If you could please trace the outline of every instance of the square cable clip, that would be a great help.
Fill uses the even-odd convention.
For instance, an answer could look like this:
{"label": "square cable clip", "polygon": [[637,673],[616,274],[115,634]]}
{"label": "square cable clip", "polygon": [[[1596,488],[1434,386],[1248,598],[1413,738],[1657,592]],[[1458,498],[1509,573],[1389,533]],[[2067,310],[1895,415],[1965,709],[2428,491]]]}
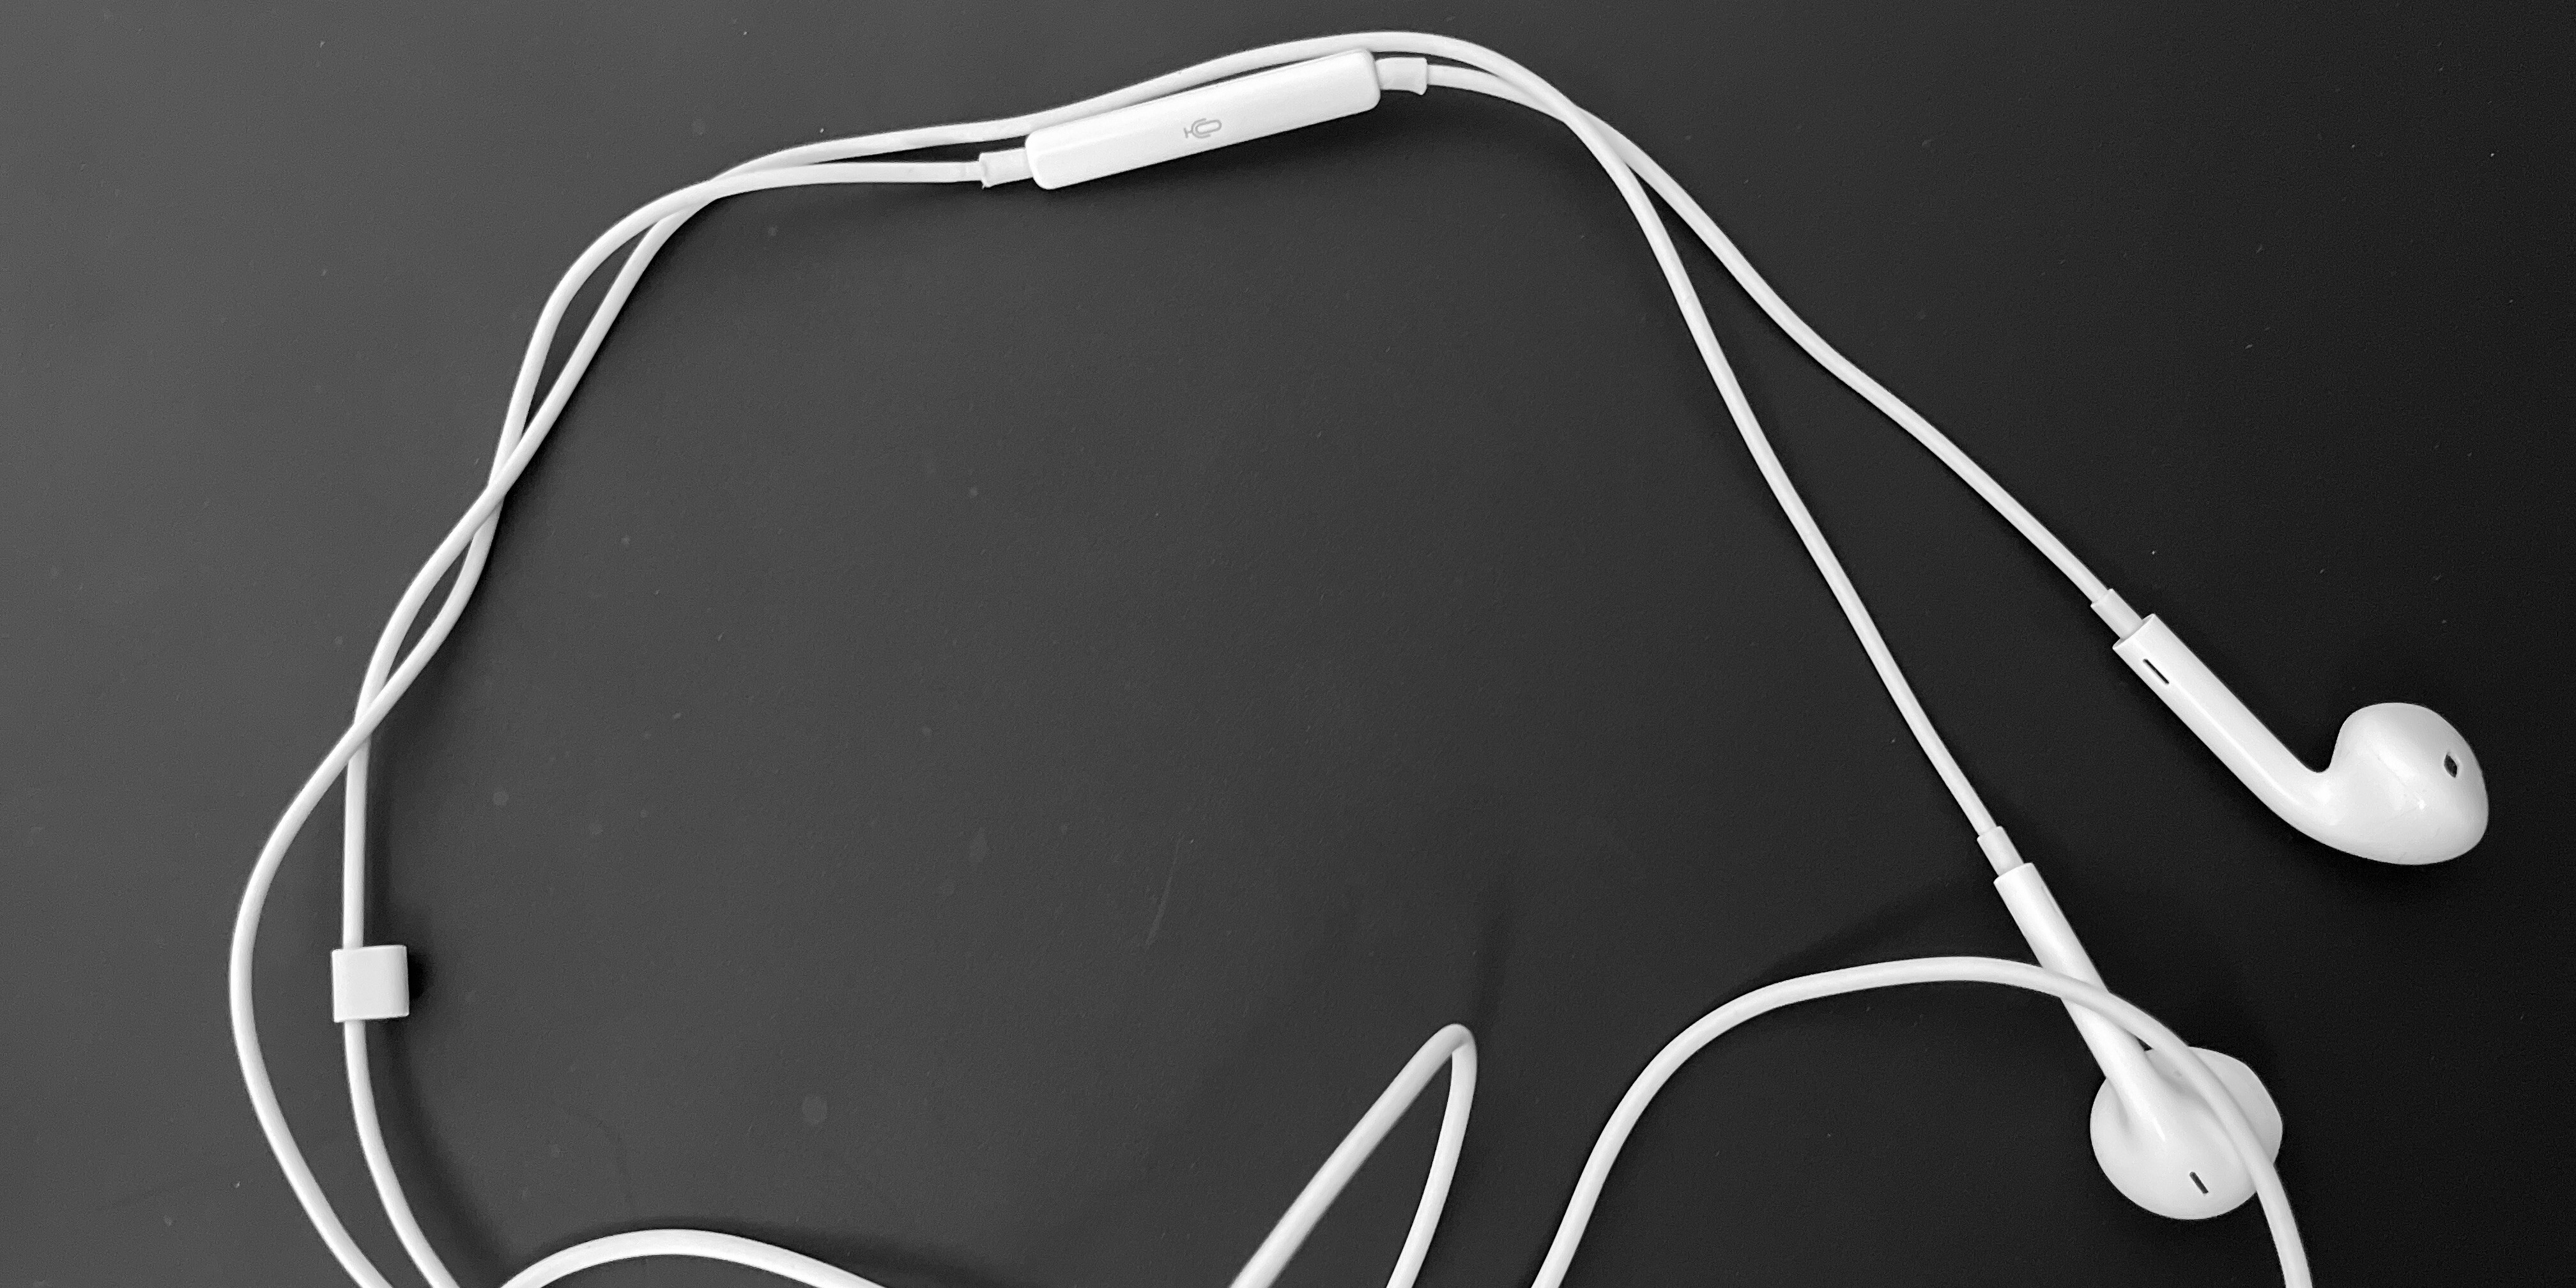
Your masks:
{"label": "square cable clip", "polygon": [[408,1015],[410,998],[407,948],[402,945],[381,945],[337,950],[332,953],[333,1012],[335,1022],[386,1020]]}

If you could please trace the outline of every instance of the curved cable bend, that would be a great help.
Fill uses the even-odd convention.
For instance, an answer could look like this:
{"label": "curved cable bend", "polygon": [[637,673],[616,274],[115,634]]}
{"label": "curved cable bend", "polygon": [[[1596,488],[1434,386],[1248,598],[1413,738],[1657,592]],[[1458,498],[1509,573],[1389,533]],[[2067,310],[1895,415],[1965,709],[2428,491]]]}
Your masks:
{"label": "curved cable bend", "polygon": [[[236,1057],[263,1134],[306,1215],[346,1273],[365,1288],[392,1288],[388,1281],[351,1238],[303,1158],[279,1106],[259,1042],[253,984],[258,924],[268,893],[286,851],[323,796],[425,666],[433,650],[414,649],[395,667],[304,783],[272,829],[249,876],[234,921],[227,970],[227,993]],[[971,163],[847,163],[720,178],[673,193],[631,214],[593,244],[566,278],[578,284],[614,249],[666,215],[740,193],[773,188],[841,183],[973,181],[981,171]],[[548,399],[549,424],[526,431],[496,466],[490,483],[449,532],[405,592],[401,613],[415,613],[446,569],[473,544],[489,541],[483,530],[509,488],[527,467],[569,388]],[[560,285],[547,311],[559,319],[571,292]]]}
{"label": "curved cable bend", "polygon": [[[1406,33],[1368,33],[1279,43],[1212,59],[1085,100],[1043,111],[976,122],[882,132],[799,145],[754,158],[722,172],[719,179],[757,172],[866,158],[931,147],[999,141],[1019,137],[1046,126],[1121,107],[1238,74],[1353,49],[1399,48],[1413,38]],[[699,207],[686,207],[669,214],[647,230],[594,312],[574,351],[547,389],[547,406],[557,412],[578,383],[601,340],[622,309],[637,279],[669,238]],[[530,405],[564,310],[551,300],[532,331],[505,416],[493,468],[495,476],[525,426],[540,431],[551,424],[553,412],[541,408],[531,420]],[[383,663],[371,662],[370,674],[380,679],[421,605],[409,599],[396,607],[377,643]],[[458,609],[471,594],[472,582],[461,575],[448,597]],[[587,281],[596,264],[566,277],[573,288]],[[429,644],[426,632],[413,651]],[[441,575],[447,562],[433,559]],[[559,285],[566,306],[571,293]]]}
{"label": "curved cable bend", "polygon": [[1623,157],[1730,272],[1737,283],[1802,350],[1913,437],[1981,497],[2084,594],[2088,604],[2103,600],[2111,590],[2047,527],[1949,437],[1833,347],[1786,304],[1692,196],[1641,148],[1604,124]]}
{"label": "curved cable bend", "polygon": [[1617,145],[1626,142],[1607,126],[1560,95],[1541,96],[1500,77],[1436,65],[1430,69],[1431,84],[1491,94],[1552,115],[1582,138],[1612,175],[1664,273],[1671,294],[1749,454],[1831,592],[1895,706],[1976,836],[1984,837],[1997,824],[1931,722],[1848,575],[1777,456],[1714,335],[1696,291],[1657,212],[1640,189],[1637,173]]}
{"label": "curved cable bend", "polygon": [[[1369,48],[1377,36],[1357,35],[1284,42],[1210,60],[1084,100],[1039,112],[975,122],[874,133],[794,146],[747,161],[722,172],[719,178],[818,164],[853,160],[931,147],[998,141],[1022,136],[1040,128],[1157,97],[1225,77],[1354,48]],[[575,349],[547,388],[547,406],[557,412],[577,385],[609,327],[620,314],[638,278],[668,240],[702,205],[672,212],[645,231],[593,313]],[[496,475],[525,427],[540,430],[551,425],[553,413],[542,409],[532,421],[528,413],[564,309],[551,307],[533,329],[505,416],[492,472]],[[380,636],[364,689],[379,687],[421,604],[408,601],[397,606]],[[476,580],[461,574],[450,590],[449,604],[460,611]],[[427,631],[412,651],[436,647]],[[595,267],[568,278],[576,289]]]}
{"label": "curved cable bend", "polygon": [[545,1257],[508,1279],[502,1288],[541,1288],[579,1271],[617,1262],[657,1257],[688,1257],[729,1263],[763,1271],[814,1288],[884,1288],[875,1282],[807,1256],[762,1242],[705,1230],[668,1228],[618,1233],[583,1242]]}
{"label": "curved cable bend", "polygon": [[[1621,158],[1683,221],[1768,317],[1810,357],[1919,442],[1992,507],[2084,594],[2089,604],[2101,600],[2110,590],[2054,533],[1942,431],[1835,348],[1789,306],[1685,188],[1627,136],[1594,115],[1590,121],[1608,137]],[[1495,78],[1468,68],[1431,67],[1430,84],[1485,94],[1543,112],[1548,110]]]}
{"label": "curved cable bend", "polygon": [[1233,1280],[1229,1288],[1270,1288],[1343,1188],[1396,1124],[1444,1062],[1450,1067],[1449,1091],[1434,1156],[1412,1223],[1387,1288],[1411,1288],[1427,1254],[1451,1185],[1467,1126],[1476,1083],[1476,1049],[1471,1032],[1459,1024],[1447,1025],[1424,1044],[1314,1174]]}

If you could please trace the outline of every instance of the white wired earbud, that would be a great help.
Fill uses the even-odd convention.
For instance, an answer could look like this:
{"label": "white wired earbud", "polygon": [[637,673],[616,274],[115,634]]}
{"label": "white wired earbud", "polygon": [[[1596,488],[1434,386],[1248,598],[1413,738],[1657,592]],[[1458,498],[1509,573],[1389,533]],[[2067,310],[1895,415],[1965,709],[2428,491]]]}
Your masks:
{"label": "white wired earbud", "polygon": [[2381,703],[2357,710],[2341,727],[2328,768],[2319,773],[2289,751],[2159,617],[2150,615],[2125,634],[2114,650],[2265,804],[2311,838],[2349,853],[2388,863],[2419,865],[2449,860],[2475,846],[2487,824],[2488,802],[2481,768],[2463,737],[2440,714],[2413,704]]}
{"label": "white wired earbud", "polygon": [[[335,1017],[343,1023],[352,1106],[375,1191],[413,1263],[434,1288],[456,1287],[414,1220],[376,1123],[364,1026],[408,1012],[407,950],[364,942],[366,756],[373,733],[445,640],[478,582],[503,500],[550,431],[645,268],[685,219],[717,200],[774,187],[875,182],[1007,184],[1025,178],[1052,189],[1373,108],[1384,90],[1471,89],[1545,112],[1567,126],[1602,165],[1636,219],[1737,429],[1895,703],[1997,872],[1997,887],[2044,968],[1973,958],[1888,963],[1790,980],[1739,998],[1691,1027],[1649,1066],[1602,1134],[1537,1284],[1556,1288],[1619,1145],[1671,1069],[1734,1023],[1799,999],[1904,983],[1977,979],[2050,993],[2064,1000],[2107,1079],[2092,1116],[2095,1153],[2115,1185],[2140,1205],[2174,1216],[2205,1216],[2260,1196],[2288,1283],[2307,1284],[2305,1258],[2271,1162],[2281,1120],[2259,1080],[2240,1061],[2190,1048],[2139,1010],[2106,992],[2035,869],[2021,860],[1932,725],[1768,441],[1718,345],[1648,189],[1672,208],[1767,313],[1810,354],[1938,456],[2061,569],[2122,639],[2121,652],[2262,797],[2310,834],[2354,852],[2405,863],[2447,858],[2473,844],[2484,823],[2483,780],[2455,730],[2420,708],[2369,708],[2348,724],[2333,767],[2320,776],[2296,763],[2155,618],[2140,618],[1954,443],[1822,340],[1781,301],[1688,193],[1633,143],[1514,62],[1469,42],[1406,32],[1297,41],[1231,55],[1067,107],[1020,117],[827,141],[772,154],[645,205],[592,242],[554,289],[538,320],[512,393],[489,481],[406,589],[371,655],[354,718],[281,816],[251,873],[235,923],[228,979],[236,1052],[262,1130],[306,1213],[346,1272],[365,1288],[391,1288],[341,1224],[285,1124],[261,1051],[250,984],[264,899],[292,841],[335,780],[347,775],[342,950],[334,955]],[[1473,1042],[1454,1026],[1432,1040],[1311,1183],[1236,1281],[1239,1288],[1266,1286],[1376,1139],[1445,1060],[1453,1069],[1451,1099],[1431,1180],[1390,1288],[1410,1285],[1444,1200],[1473,1088]],[[589,1265],[649,1255],[708,1256],[763,1268],[820,1288],[873,1288],[866,1280],[772,1246],[697,1230],[617,1234],[561,1251],[514,1277],[509,1288],[532,1288]],[[577,290],[630,239],[634,244],[553,382],[537,396],[543,363]],[[866,161],[859,158],[1015,139],[1024,144],[965,161]],[[436,584],[453,568],[448,597],[407,653],[400,647]],[[2437,763],[2449,784],[2419,781]]]}
{"label": "white wired earbud", "polygon": [[[2095,1158],[2115,1187],[2142,1208],[2177,1219],[2207,1218],[2230,1211],[2256,1192],[2256,1170],[2221,1128],[2216,1106],[2193,1091],[2172,1052],[2141,1050],[2136,1037],[2095,1010],[2070,1002],[2067,1010],[2105,1077],[2096,1095],[2089,1123]],[[2019,863],[1999,875],[1994,885],[2042,966],[2063,976],[2100,986],[2100,977],[2034,865]],[[2202,1048],[2193,1048],[2250,1123],[2267,1161],[2277,1155],[2283,1132],[2281,1114],[2259,1077],[2241,1059]],[[1988,841],[1989,852],[2010,850],[2010,842],[1999,829]]]}

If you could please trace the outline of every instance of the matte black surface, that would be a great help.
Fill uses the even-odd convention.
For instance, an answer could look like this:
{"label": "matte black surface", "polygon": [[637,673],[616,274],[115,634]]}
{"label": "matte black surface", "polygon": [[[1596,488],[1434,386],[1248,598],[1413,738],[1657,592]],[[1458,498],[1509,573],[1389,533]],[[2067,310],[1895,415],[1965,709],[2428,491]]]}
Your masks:
{"label": "matte black surface", "polygon": [[[1442,1022],[1476,1028],[1485,1082],[1429,1285],[1511,1285],[1531,1273],[1593,1132],[1640,1063],[1706,1006],[1788,973],[1930,951],[2020,952],[1976,852],[1750,466],[1612,189],[1560,129],[1498,102],[1445,95],[1076,191],[820,191],[735,200],[696,221],[656,268],[507,516],[486,590],[380,744],[378,935],[423,961],[419,1012],[381,1038],[386,1113],[431,1234],[474,1286],[591,1234],[681,1222],[772,1238],[899,1286],[1221,1285],[1387,1076]],[[2532,7],[1768,5],[1137,5],[1080,14],[1017,6],[12,6],[0,23],[0,549],[0,1286],[338,1283],[264,1149],[233,1069],[220,985],[228,921],[261,835],[345,718],[367,645],[404,580],[478,486],[526,326],[564,263],[648,196],[798,139],[1038,108],[1261,41],[1371,26],[1418,26],[1490,42],[1631,132],[1695,190],[1813,322],[1966,443],[2136,602],[2175,622],[2295,747],[2320,757],[2356,705],[2416,699],[2454,718],[2490,768],[2494,829],[2457,864],[2399,871],[2323,851],[2264,813],[2119,666],[2079,598],[1933,462],[1802,359],[1693,254],[1754,398],[1941,725],[2122,993],[2261,1070],[2289,1116],[2283,1167],[2325,1283],[2513,1282],[2562,1254],[2569,1201],[2570,733],[2568,31]],[[2253,1209],[2198,1226],[2145,1215],[2101,1179],[2082,1126],[2098,1077],[2051,1004],[1954,986],[1800,1008],[1733,1036],[1674,1082],[1617,1173],[1574,1282],[2266,1284],[2273,1271]],[[413,1282],[366,1193],[326,1018],[337,800],[298,846],[270,908],[260,1003],[287,1106],[333,1196],[399,1283]],[[1322,1227],[1289,1282],[1366,1284],[1393,1259],[1431,1140],[1426,1105]],[[751,1272],[666,1262],[599,1272],[584,1284],[755,1285]]]}

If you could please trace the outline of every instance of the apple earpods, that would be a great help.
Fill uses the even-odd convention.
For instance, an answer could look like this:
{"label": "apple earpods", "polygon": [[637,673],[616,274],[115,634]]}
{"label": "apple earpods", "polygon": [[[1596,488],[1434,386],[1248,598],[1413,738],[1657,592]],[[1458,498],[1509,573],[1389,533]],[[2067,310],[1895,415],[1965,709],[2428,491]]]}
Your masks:
{"label": "apple earpods", "polygon": [[[2456,729],[2430,710],[2396,703],[2367,707],[2345,722],[2328,768],[2316,772],[2282,746],[2157,616],[2141,617],[1946,435],[1819,337],[1775,292],[1691,195],[1636,144],[1517,63],[1464,40],[1385,31],[1291,42],[1223,57],[1066,107],[1017,117],[824,141],[775,152],[659,198],[619,220],[578,256],[542,309],[511,394],[488,481],[406,588],[371,654],[353,718],[283,812],[252,869],[234,925],[227,985],[237,1060],[261,1130],[307,1217],[348,1276],[363,1288],[391,1288],[336,1215],[288,1127],[261,1048],[251,983],[264,900],[297,834],[344,775],[343,945],[332,957],[334,1019],[342,1025],[353,1116],[374,1191],[406,1253],[432,1288],[456,1284],[415,1218],[378,1124],[365,1025],[399,1021],[413,1006],[408,947],[366,942],[368,751],[379,726],[443,643],[481,578],[502,502],[552,430],[642,273],[683,223],[714,202],[776,188],[865,183],[945,184],[993,190],[1024,181],[1051,193],[1145,166],[1376,108],[1386,93],[1473,92],[1541,111],[1564,125],[1601,166],[1631,213],[1745,447],[1995,874],[1995,887],[2040,965],[1976,958],[1916,959],[1823,972],[1756,989],[1702,1016],[1648,1063],[1596,1141],[1534,1287],[1558,1288],[1620,1146],[1672,1071],[1729,1028],[1786,1004],[1863,989],[1953,980],[2002,984],[2058,997],[2105,1077],[2088,1120],[2093,1152],[2110,1184],[2141,1208],[2176,1218],[2207,1217],[2259,1198],[2286,1283],[2308,1284],[2306,1258],[2274,1166],[2283,1118],[2257,1074],[2236,1058],[2192,1047],[2103,984],[2038,870],[2021,858],[1940,736],[1771,445],[1718,343],[1655,200],[1660,199],[1789,338],[1933,453],[2057,566],[2116,635],[2116,652],[2262,801],[2308,836],[2363,857],[2408,865],[2446,861],[2476,844],[2488,811],[2480,765]],[[1445,1067],[1450,1096],[1429,1178],[1390,1288],[1409,1288],[1435,1230],[1462,1145],[1476,1074],[1473,1036],[1454,1024],[1434,1035],[1323,1165],[1234,1281],[1237,1288],[1266,1288],[1405,1106]],[[514,1276],[504,1288],[537,1288],[589,1266],[648,1256],[696,1256],[751,1265],[816,1288],[876,1288],[860,1276],[763,1242],[693,1229],[626,1230],[566,1247]],[[548,354],[577,293],[621,249],[626,255],[552,381],[540,387]],[[1007,145],[969,160],[872,159],[994,142]],[[403,643],[442,581],[447,597],[406,652]]]}
{"label": "apple earpods", "polygon": [[2115,646],[2115,651],[2261,801],[2307,836],[2348,853],[2388,863],[2419,865],[2452,860],[2475,845],[2486,828],[2488,805],[2482,770],[2464,738],[2441,715],[2418,705],[2384,702],[2355,711],[2342,725],[2327,769],[2318,773],[2290,752],[2161,619],[2151,614]]}

